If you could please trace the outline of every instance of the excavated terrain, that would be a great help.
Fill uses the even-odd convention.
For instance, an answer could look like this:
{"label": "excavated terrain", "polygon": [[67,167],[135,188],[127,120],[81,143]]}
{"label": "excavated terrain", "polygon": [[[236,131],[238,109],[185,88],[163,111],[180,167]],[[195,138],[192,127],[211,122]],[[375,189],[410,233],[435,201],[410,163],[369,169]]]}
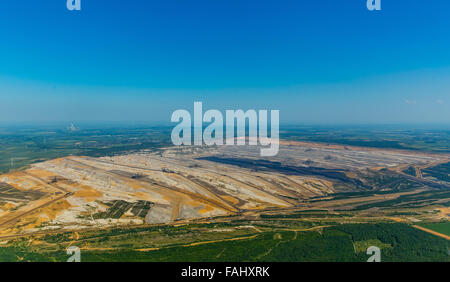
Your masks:
{"label": "excavated terrain", "polygon": [[415,153],[390,150],[377,150],[290,142],[282,144],[279,154],[273,158],[260,158],[258,147],[244,146],[200,147],[171,147],[156,152],[147,151],[126,155],[99,158],[71,156],[35,164],[23,171],[0,175],[0,235],[11,235],[62,229],[72,230],[127,225],[178,223],[196,219],[237,214],[244,211],[256,211],[297,207],[307,203],[311,198],[323,197],[333,193],[373,188],[361,176],[384,169],[395,171],[406,166],[426,167],[432,164],[448,162],[448,156]]}

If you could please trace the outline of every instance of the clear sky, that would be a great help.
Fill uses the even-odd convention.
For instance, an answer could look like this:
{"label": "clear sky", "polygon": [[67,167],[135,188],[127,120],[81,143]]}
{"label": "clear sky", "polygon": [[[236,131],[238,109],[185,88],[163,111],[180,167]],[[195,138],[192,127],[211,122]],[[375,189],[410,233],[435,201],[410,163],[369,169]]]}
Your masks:
{"label": "clear sky", "polygon": [[180,108],[193,109],[193,101],[202,101],[205,109],[279,109],[281,122],[299,123],[450,123],[450,0],[382,0],[382,11],[368,11],[364,0],[82,0],[82,11],[67,11],[66,0],[2,0],[0,8],[0,121],[131,121],[168,122],[173,111]]}

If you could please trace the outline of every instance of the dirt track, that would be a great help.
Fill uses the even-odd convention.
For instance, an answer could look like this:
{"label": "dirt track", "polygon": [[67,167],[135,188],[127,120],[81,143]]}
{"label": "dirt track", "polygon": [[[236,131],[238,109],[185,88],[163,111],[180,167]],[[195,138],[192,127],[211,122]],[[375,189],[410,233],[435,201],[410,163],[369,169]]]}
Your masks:
{"label": "dirt track", "polygon": [[416,225],[413,225],[413,227],[426,232],[440,237],[445,239],[450,240],[450,236],[444,235],[446,234],[439,233],[435,231]]}

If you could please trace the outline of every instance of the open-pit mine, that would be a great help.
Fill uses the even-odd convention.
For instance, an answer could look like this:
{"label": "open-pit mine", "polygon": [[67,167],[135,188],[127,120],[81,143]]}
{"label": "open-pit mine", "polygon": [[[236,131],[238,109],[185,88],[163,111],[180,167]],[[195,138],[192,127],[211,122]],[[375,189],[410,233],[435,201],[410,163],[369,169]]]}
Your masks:
{"label": "open-pit mine", "polygon": [[[0,236],[4,237],[64,230],[76,230],[137,225],[168,224],[180,224],[197,220],[207,220],[235,215],[255,214],[277,210],[325,208],[331,210],[338,208],[346,209],[362,203],[413,194],[429,190],[449,189],[449,183],[423,176],[420,171],[449,161],[449,156],[444,154],[429,154],[409,151],[369,149],[365,148],[282,141],[279,153],[276,157],[265,158],[259,157],[259,149],[251,146],[185,147],[172,147],[117,156],[96,158],[79,156],[71,156],[33,164],[27,169],[8,173],[0,176]],[[348,192],[364,192],[368,191],[380,192],[364,200],[350,199],[333,199],[332,195]],[[404,173],[409,167],[416,171],[416,175]],[[386,191],[394,192],[384,196]]]}

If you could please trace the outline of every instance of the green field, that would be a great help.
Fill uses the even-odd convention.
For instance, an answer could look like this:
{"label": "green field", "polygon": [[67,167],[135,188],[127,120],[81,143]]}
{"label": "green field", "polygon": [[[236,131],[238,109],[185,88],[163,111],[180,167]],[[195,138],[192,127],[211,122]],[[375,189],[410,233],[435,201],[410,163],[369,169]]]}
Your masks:
{"label": "green field", "polygon": [[435,223],[421,224],[417,224],[423,227],[437,232],[445,235],[450,236],[450,222],[446,221],[446,222]]}
{"label": "green field", "polygon": [[448,126],[435,126],[434,128],[423,126],[398,126],[394,125],[352,126],[318,126],[298,125],[283,128],[280,138],[292,140],[318,142],[328,144],[336,144],[352,146],[379,148],[415,150],[442,153],[450,153],[450,131]]}
{"label": "green field", "polygon": [[160,147],[169,145],[170,129],[165,127],[135,126],[111,126],[99,125],[97,126],[87,125],[75,131],[69,131],[62,125],[53,125],[51,126],[18,126],[0,127],[0,173],[2,173],[23,168],[33,163],[71,155],[81,155],[97,157],[106,156],[146,149],[155,149]]}

